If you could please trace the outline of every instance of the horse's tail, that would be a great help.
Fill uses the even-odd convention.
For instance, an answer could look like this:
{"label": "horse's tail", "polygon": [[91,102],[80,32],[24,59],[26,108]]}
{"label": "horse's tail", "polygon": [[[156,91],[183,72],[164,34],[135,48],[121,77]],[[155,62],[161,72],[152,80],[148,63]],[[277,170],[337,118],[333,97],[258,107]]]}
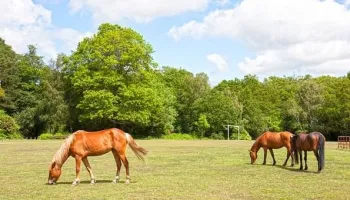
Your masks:
{"label": "horse's tail", "polygon": [[293,152],[294,156],[295,164],[299,164],[299,160],[298,151],[296,147],[294,147]]}
{"label": "horse's tail", "polygon": [[298,135],[293,135],[291,138],[292,153],[293,153],[295,164],[299,164],[299,160],[298,151],[296,146],[296,142]]}
{"label": "horse's tail", "polygon": [[318,171],[320,171],[324,168],[325,162],[325,140],[324,136],[320,133],[318,133],[319,137],[318,144],[318,151],[319,155],[318,164],[319,168]]}
{"label": "horse's tail", "polygon": [[147,155],[148,151],[147,150],[143,148],[138,145],[130,134],[126,133],[124,134],[126,134],[126,138],[129,145],[132,150],[138,158],[144,161],[144,160],[143,156]]}

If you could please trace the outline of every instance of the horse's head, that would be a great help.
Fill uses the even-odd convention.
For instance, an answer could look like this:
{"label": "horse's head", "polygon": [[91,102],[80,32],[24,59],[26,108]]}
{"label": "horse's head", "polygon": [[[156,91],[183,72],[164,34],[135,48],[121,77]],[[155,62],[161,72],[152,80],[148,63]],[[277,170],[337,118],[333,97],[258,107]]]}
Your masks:
{"label": "horse's head", "polygon": [[49,170],[48,184],[50,184],[51,185],[56,183],[59,178],[61,174],[61,168],[55,163],[57,162],[53,162],[50,167]]}
{"label": "horse's head", "polygon": [[255,151],[247,150],[250,152],[251,164],[254,164],[255,160],[256,162],[257,156],[257,152],[253,152]]}

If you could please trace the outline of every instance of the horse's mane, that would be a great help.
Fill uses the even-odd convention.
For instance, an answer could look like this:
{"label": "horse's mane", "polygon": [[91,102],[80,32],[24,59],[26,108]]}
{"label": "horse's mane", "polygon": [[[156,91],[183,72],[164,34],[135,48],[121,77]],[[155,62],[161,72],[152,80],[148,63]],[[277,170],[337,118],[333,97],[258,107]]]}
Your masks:
{"label": "horse's mane", "polygon": [[65,141],[57,151],[54,156],[51,162],[52,165],[55,162],[57,165],[62,166],[66,159],[68,158],[69,154],[69,150],[70,146],[74,139],[74,134],[72,134],[67,137]]}

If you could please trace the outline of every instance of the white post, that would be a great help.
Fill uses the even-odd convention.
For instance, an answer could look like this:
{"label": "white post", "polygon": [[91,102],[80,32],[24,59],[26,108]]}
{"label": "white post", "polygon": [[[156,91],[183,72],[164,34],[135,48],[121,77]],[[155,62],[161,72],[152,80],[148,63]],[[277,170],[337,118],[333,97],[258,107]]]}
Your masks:
{"label": "white post", "polygon": [[230,126],[234,126],[232,125],[223,125],[227,130],[227,140],[229,140],[229,130]]}
{"label": "white post", "polygon": [[230,128],[229,124],[227,127],[228,127],[227,131],[228,129],[227,136],[228,137],[227,140],[229,140],[229,126]]}

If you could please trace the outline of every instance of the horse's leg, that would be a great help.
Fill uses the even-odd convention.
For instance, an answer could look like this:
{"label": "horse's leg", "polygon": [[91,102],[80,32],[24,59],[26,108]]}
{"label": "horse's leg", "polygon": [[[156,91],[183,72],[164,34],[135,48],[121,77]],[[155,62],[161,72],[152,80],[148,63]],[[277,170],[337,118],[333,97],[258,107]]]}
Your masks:
{"label": "horse's leg", "polygon": [[127,159],[125,153],[121,154],[120,153],[120,158],[123,163],[124,166],[126,171],[126,179],[125,183],[127,184],[130,183],[129,167],[129,164]]}
{"label": "horse's leg", "polygon": [[299,151],[298,151],[300,159],[300,170],[303,170],[302,157],[302,150],[301,150]]}
{"label": "horse's leg", "polygon": [[74,186],[79,184],[80,182],[80,177],[79,179],[80,175],[80,168],[82,159],[76,155],[75,157],[76,163],[76,178],[73,182],[72,185]]}
{"label": "horse's leg", "polygon": [[308,170],[307,159],[307,151],[304,151],[304,155],[305,165],[305,170]]}
{"label": "horse's leg", "polygon": [[273,159],[273,165],[277,164],[276,163],[275,156],[274,158],[274,153],[272,149],[269,149],[271,155]]}
{"label": "horse's leg", "polygon": [[291,167],[295,166],[294,165],[294,158],[292,149],[290,148],[291,149],[287,149],[287,158],[285,162],[285,166],[286,165],[289,158],[290,156],[291,158]]}
{"label": "horse's leg", "polygon": [[287,156],[285,161],[283,165],[284,166],[286,166],[290,156],[290,152],[287,148]]}
{"label": "horse's leg", "polygon": [[96,181],[91,168],[87,158],[86,158],[82,159],[82,160],[90,176],[91,180],[91,184],[95,184],[96,182]]}
{"label": "horse's leg", "polygon": [[113,179],[113,183],[118,183],[120,179],[121,162],[120,158],[117,152],[118,151],[113,150],[112,152],[116,163],[117,168],[116,171],[116,176],[114,180]]}
{"label": "horse's leg", "polygon": [[264,148],[264,158],[263,165],[267,164],[266,163],[267,152],[267,148]]}
{"label": "horse's leg", "polygon": [[318,171],[322,171],[320,169],[319,161],[318,163],[319,159],[319,154],[317,150],[314,150],[314,154],[317,160],[318,166]]}

